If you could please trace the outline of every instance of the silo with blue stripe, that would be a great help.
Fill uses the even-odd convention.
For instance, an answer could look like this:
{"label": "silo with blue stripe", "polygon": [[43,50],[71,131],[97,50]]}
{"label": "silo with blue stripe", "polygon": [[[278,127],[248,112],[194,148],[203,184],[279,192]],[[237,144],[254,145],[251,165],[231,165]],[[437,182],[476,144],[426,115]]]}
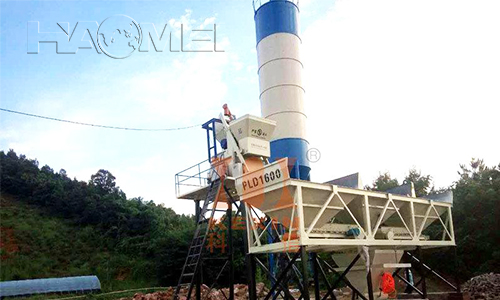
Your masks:
{"label": "silo with blue stripe", "polygon": [[310,167],[307,158],[308,142],[306,136],[306,125],[307,117],[304,111],[304,89],[302,85],[302,73],[303,65],[300,58],[300,50],[301,40],[299,36],[299,9],[295,1],[281,0],[272,0],[255,8],[255,18],[257,42],[258,70],[260,89],[261,112],[263,117],[276,121],[277,125],[271,140],[271,160],[287,157],[292,165],[290,177],[305,180],[310,180]]}

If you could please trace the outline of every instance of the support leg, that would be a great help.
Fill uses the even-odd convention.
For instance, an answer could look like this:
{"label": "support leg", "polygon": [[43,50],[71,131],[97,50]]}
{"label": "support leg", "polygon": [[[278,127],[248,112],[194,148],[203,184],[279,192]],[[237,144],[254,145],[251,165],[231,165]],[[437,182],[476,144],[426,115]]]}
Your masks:
{"label": "support leg", "polygon": [[315,293],[315,300],[319,300],[320,298],[320,291],[319,274],[317,258],[317,253],[313,252],[311,255],[313,270],[313,274]]}
{"label": "support leg", "polygon": [[432,269],[424,263],[418,258],[409,253],[406,254],[411,257],[411,259],[418,263],[417,270],[419,272],[424,272],[420,279],[414,286],[418,286],[421,282],[423,284],[424,280],[426,279],[427,275],[433,275],[435,276],[454,290],[457,290],[457,287],[451,283],[441,275]]}
{"label": "support leg", "polygon": [[[201,280],[202,270],[202,266],[200,266],[200,270],[196,276],[196,283],[195,281],[196,287],[196,300],[201,300]],[[200,219],[201,208],[200,207],[200,200],[195,200],[195,217],[196,223],[197,225]]]}
{"label": "support leg", "polygon": [[[356,300],[360,298],[364,300],[368,300],[365,296],[350,283],[348,279],[344,276],[341,280],[342,281],[354,292],[352,293],[356,296]],[[325,261],[318,258],[318,263],[321,271],[322,269],[321,262],[332,272],[341,276],[338,272],[336,272],[334,268],[329,264]],[[325,283],[327,283],[328,292],[329,294],[331,290],[332,292],[336,286],[334,287],[330,286],[325,274],[323,272],[325,279]],[[336,299],[333,293],[333,292],[329,295],[331,295],[333,299]],[[336,285],[337,284],[341,281],[336,281]],[[322,299],[326,299],[326,297]]]}
{"label": "support leg", "polygon": [[454,255],[455,271],[455,277],[456,289],[457,293],[461,293],[461,288],[459,276],[458,277],[459,271],[459,264],[457,252],[457,247],[455,246],[453,250]]}
{"label": "support leg", "polygon": [[228,235],[228,249],[229,269],[229,300],[234,300],[234,267],[233,250],[232,221],[232,204],[229,200],[228,203],[228,207],[226,215],[228,224],[227,223]]}
{"label": "support leg", "polygon": [[[248,236],[248,232],[245,227],[244,234],[245,257],[246,269],[246,273],[249,295],[249,300],[257,300],[256,289],[256,281],[255,283],[256,267],[255,259],[254,255],[249,253]],[[246,212],[246,208],[245,204],[240,202],[240,207],[241,215],[246,217],[247,216]]]}
{"label": "support leg", "polygon": [[371,265],[367,274],[367,282],[368,292],[369,300],[374,300],[373,288],[371,272]]}
{"label": "support leg", "polygon": [[246,262],[247,272],[246,277],[247,275],[247,280],[249,296],[249,300],[256,300],[257,298],[256,285],[255,275],[256,277],[256,267],[255,256],[252,254],[247,254],[245,258]]}
{"label": "support leg", "polygon": [[303,283],[302,284],[303,288],[302,295],[304,299],[305,300],[310,300],[309,289],[308,265],[308,254],[305,246],[301,246],[301,250],[300,248],[301,254],[302,268],[303,270],[302,275],[302,279]]}
{"label": "support leg", "polygon": [[[406,280],[412,284],[413,285],[414,283],[412,278],[414,277],[411,275],[411,271],[410,268],[406,268],[405,270],[405,274]],[[406,293],[410,293],[412,292],[412,288],[408,285],[407,285],[404,292]]]}
{"label": "support leg", "polygon": [[[257,258],[254,258],[255,260],[259,265],[268,275],[272,280],[273,284],[277,281],[274,275],[274,274],[271,273],[269,269],[267,269],[263,263]],[[288,287],[286,284],[287,280],[284,280],[285,283],[280,283],[280,286],[282,290],[286,300],[291,299],[295,300],[294,299],[291,295],[289,291]],[[280,292],[278,292],[273,295],[273,299],[276,299],[280,294]]]}
{"label": "support leg", "polygon": [[426,277],[426,273],[422,262],[423,262],[422,255],[421,247],[419,245],[417,248],[417,255],[419,262],[419,267],[420,275],[422,276],[421,281],[422,286],[421,289],[422,293],[424,298],[427,298]]}
{"label": "support leg", "polygon": [[[331,290],[332,288],[329,282],[326,274],[322,266],[320,261],[316,255],[317,270],[319,270],[322,277],[327,288],[327,290]],[[337,300],[334,294],[333,293],[331,297],[332,299],[333,300]],[[318,300],[321,300],[321,298],[318,298]],[[354,293],[353,294],[354,296]]]}
{"label": "support leg", "polygon": [[264,300],[268,300],[279,285],[281,284],[282,280],[286,278],[288,273],[297,259],[301,254],[300,252],[299,252],[295,254],[292,259],[288,264],[282,271],[281,273],[276,280],[276,282],[271,288],[268,294],[264,299]]}
{"label": "support leg", "polygon": [[406,279],[400,275],[398,274],[400,273],[395,273],[395,277],[396,277],[403,281],[407,285],[407,289],[413,290],[417,292],[420,296],[424,297],[422,292],[416,287],[413,285]]}
{"label": "support leg", "polygon": [[[334,290],[338,285],[341,281],[343,281],[345,277],[347,274],[356,263],[362,255],[358,254],[344,271],[337,279],[328,290],[326,295],[322,298],[322,300],[326,300],[332,294],[334,298]],[[350,286],[350,287],[354,290],[354,287]],[[346,284],[348,282],[347,280]]]}

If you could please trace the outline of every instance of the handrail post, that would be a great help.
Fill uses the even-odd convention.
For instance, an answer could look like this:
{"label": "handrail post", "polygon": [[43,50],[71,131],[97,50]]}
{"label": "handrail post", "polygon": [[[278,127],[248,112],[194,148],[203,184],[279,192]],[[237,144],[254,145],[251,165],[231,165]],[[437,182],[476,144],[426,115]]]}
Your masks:
{"label": "handrail post", "polygon": [[200,167],[201,163],[199,163],[198,166],[198,174],[200,186],[201,186],[201,172]]}

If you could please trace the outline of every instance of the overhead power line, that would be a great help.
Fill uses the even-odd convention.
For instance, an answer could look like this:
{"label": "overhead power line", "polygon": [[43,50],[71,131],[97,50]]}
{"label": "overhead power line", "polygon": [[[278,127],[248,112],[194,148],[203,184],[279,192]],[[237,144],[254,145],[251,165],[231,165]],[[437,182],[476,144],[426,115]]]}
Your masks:
{"label": "overhead power line", "polygon": [[199,124],[182,127],[168,128],[138,128],[124,127],[104,125],[95,124],[75,121],[61,119],[33,114],[22,112],[1,108],[0,109],[1,111],[32,117],[61,122],[74,124],[79,125],[111,129],[121,130],[140,131],[171,131],[188,129],[201,126],[203,124]]}

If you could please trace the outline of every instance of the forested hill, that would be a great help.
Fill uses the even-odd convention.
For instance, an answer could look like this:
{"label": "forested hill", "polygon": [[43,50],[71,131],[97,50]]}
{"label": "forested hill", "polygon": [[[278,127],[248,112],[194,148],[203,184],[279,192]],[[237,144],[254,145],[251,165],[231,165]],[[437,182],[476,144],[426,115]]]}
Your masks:
{"label": "forested hill", "polygon": [[[48,166],[39,167],[38,162],[10,150],[7,154],[0,150],[1,198],[0,229],[1,280],[7,280],[95,274],[99,277],[105,290],[163,285],[176,285],[194,229],[194,217],[175,214],[174,210],[137,198],[127,199],[125,193],[116,186],[115,177],[107,170],[100,170],[86,182],[68,178],[64,170],[56,172]],[[481,160],[472,160],[471,164],[459,166],[459,180],[449,186],[454,192],[453,215],[459,264],[457,269],[448,252],[438,249],[424,257],[429,264],[449,274],[457,274],[464,280],[479,274],[500,270],[500,166],[487,167]],[[433,191],[432,176],[423,174],[412,169],[402,183],[413,182],[418,196],[424,196]],[[237,230],[235,236],[236,281],[244,283],[243,242],[243,230]],[[386,190],[399,184],[398,180],[387,173],[380,175],[368,188],[376,190]],[[216,274],[208,274],[205,278],[215,278]],[[212,269],[207,266],[206,273]]]}
{"label": "forested hill", "polygon": [[7,153],[0,151],[1,173],[1,239],[0,243],[1,265],[1,280],[8,280],[94,274],[98,276],[106,289],[117,289],[119,284],[128,288],[136,286],[152,286],[160,284],[175,284],[193,232],[194,224],[191,216],[178,215],[171,209],[137,198],[127,199],[125,193],[116,186],[115,177],[107,170],[100,170],[87,182],[70,179],[64,170],[56,172],[47,165],[39,168],[37,160],[29,159],[11,150]]}

